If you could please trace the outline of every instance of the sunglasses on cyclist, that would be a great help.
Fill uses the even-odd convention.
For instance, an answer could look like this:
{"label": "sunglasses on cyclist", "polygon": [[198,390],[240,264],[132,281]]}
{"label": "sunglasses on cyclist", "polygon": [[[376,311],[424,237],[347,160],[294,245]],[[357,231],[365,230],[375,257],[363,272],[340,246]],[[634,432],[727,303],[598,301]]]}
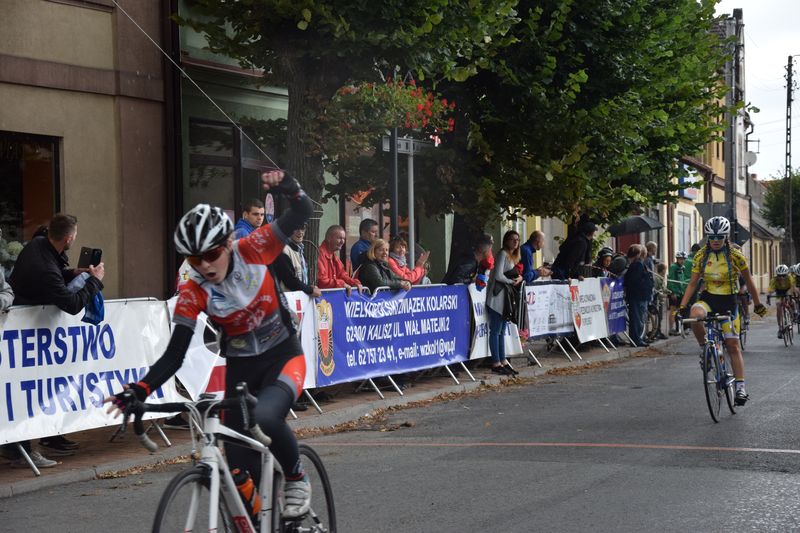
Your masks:
{"label": "sunglasses on cyclist", "polygon": [[716,235],[712,234],[707,236],[708,240],[715,241],[720,241],[725,239],[725,235]]}
{"label": "sunglasses on cyclist", "polygon": [[221,256],[225,249],[225,246],[219,246],[208,251],[200,255],[186,256],[186,259],[189,264],[196,267],[199,266],[204,261],[208,263],[211,263],[217,260]]}

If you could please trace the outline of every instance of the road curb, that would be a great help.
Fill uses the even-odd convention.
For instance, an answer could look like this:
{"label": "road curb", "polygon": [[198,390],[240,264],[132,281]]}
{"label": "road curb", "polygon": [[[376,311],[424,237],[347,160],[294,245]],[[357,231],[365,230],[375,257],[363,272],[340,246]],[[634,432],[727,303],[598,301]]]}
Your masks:
{"label": "road curb", "polygon": [[[290,421],[290,426],[295,430],[329,429],[343,423],[352,422],[380,410],[432,399],[443,394],[462,393],[474,391],[485,385],[499,384],[508,379],[501,376],[490,375],[471,381],[460,380],[460,384],[454,384],[419,392],[408,390],[401,396],[393,392],[382,399],[376,397],[357,404],[311,417]],[[186,443],[162,448],[157,453],[144,455],[133,459],[122,460],[40,477],[11,482],[0,487],[0,499],[77,482],[86,481],[112,476],[117,473],[136,468],[145,468],[189,454],[191,450],[191,444]],[[545,376],[549,371],[564,368],[577,368],[596,362],[623,360],[650,349],[663,349],[684,340],[680,337],[671,337],[652,344],[650,348],[620,347],[609,352],[602,351],[583,354],[584,360],[578,360],[573,356],[572,362],[566,359],[546,362],[543,367],[522,365],[527,361],[527,356],[519,356],[512,358],[522,378],[528,378]]]}

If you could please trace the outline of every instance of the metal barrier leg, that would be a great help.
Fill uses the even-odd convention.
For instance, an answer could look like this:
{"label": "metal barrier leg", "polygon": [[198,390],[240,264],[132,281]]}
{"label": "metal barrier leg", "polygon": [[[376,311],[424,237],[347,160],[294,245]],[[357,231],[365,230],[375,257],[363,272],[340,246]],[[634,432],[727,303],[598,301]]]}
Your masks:
{"label": "metal barrier leg", "polygon": [[294,411],[290,408],[289,413],[292,417],[294,420],[298,419],[298,417]]}
{"label": "metal barrier leg", "polygon": [[445,365],[444,368],[445,368],[447,372],[457,385],[460,384],[459,380],[457,379],[455,375],[447,365]]}
{"label": "metal barrier leg", "polygon": [[320,414],[324,413],[323,412],[318,404],[308,390],[303,390],[304,394],[317,411]]}
{"label": "metal barrier leg", "polygon": [[371,378],[367,380],[369,383],[377,393],[381,399],[386,399],[380,390]]}
{"label": "metal barrier leg", "polygon": [[28,464],[32,470],[35,476],[39,477],[41,474],[39,470],[32,460],[27,452],[21,444],[17,442],[17,447],[19,452]]}
{"label": "metal barrier leg", "polygon": [[[172,445],[170,441],[159,424],[156,423],[156,421],[151,421],[150,427],[148,428],[148,432],[151,428],[155,428],[157,432],[167,447],[171,447]],[[190,418],[189,416],[190,424],[194,423],[190,415]]]}
{"label": "metal barrier leg", "polygon": [[387,375],[386,377],[401,397],[402,396],[404,395],[402,391],[398,386],[391,376]]}
{"label": "metal barrier leg", "polygon": [[110,442],[114,442],[114,441],[118,435],[120,435],[122,429],[121,425],[118,425],[117,428],[110,438],[109,441]]}
{"label": "metal barrier leg", "polygon": [[564,337],[564,341],[567,343],[578,358],[580,360],[582,360],[582,358],[578,352],[572,344],[567,337]]}
{"label": "metal barrier leg", "polygon": [[609,336],[605,340],[614,350],[618,350],[618,349],[612,342]]}
{"label": "metal barrier leg", "polygon": [[597,340],[606,351],[608,353],[610,353],[610,351],[603,342],[601,338],[600,340],[599,337]]}
{"label": "metal barrier leg", "polygon": [[542,366],[538,359],[536,357],[532,350],[528,349],[529,358],[534,360],[532,361],[541,368]]}
{"label": "metal barrier leg", "polygon": [[561,349],[564,354],[568,359],[571,363],[572,359],[571,357],[568,353],[564,348],[559,339],[557,337],[554,341],[557,346]]}
{"label": "metal barrier leg", "polygon": [[473,375],[463,362],[460,363],[460,364],[462,368],[467,374],[472,381],[475,382],[476,380]]}
{"label": "metal barrier leg", "polygon": [[628,340],[630,344],[635,346],[636,345],[628,334],[627,332],[622,332],[622,333]]}

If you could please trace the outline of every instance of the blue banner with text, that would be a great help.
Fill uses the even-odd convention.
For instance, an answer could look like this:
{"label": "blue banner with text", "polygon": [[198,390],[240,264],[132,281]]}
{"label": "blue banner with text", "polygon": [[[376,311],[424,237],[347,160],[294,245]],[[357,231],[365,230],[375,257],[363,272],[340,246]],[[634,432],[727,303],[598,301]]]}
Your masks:
{"label": "blue banner with text", "polygon": [[349,297],[342,291],[327,292],[317,300],[318,333],[317,338],[317,386],[324,386],[441,366],[469,359],[470,339],[470,301],[466,285],[416,287],[408,292],[379,291],[373,298],[355,292]]}

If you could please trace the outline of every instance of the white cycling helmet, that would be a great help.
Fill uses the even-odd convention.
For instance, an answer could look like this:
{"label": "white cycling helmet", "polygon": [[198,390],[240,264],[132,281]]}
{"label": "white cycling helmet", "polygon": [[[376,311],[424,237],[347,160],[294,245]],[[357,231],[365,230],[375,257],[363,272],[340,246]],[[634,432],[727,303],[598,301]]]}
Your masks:
{"label": "white cycling helmet", "polygon": [[686,259],[687,257],[687,256],[686,252],[681,251],[677,251],[679,252],[676,252],[675,257],[677,259]]}
{"label": "white cycling helmet", "polygon": [[177,251],[183,255],[192,256],[200,255],[224,243],[233,231],[233,225],[227,214],[221,208],[205,204],[199,204],[190,210],[180,219],[174,234],[174,240]]}
{"label": "white cycling helmet", "polygon": [[790,271],[788,266],[784,264],[781,264],[776,267],[775,271],[775,275],[779,276],[788,275]]}
{"label": "white cycling helmet", "polygon": [[728,219],[722,216],[716,216],[711,218],[705,223],[704,230],[706,234],[725,235],[729,235],[730,231],[730,223]]}
{"label": "white cycling helmet", "polygon": [[796,265],[790,265],[789,268],[790,273],[795,274],[797,274],[797,267],[798,265],[794,264]]}

